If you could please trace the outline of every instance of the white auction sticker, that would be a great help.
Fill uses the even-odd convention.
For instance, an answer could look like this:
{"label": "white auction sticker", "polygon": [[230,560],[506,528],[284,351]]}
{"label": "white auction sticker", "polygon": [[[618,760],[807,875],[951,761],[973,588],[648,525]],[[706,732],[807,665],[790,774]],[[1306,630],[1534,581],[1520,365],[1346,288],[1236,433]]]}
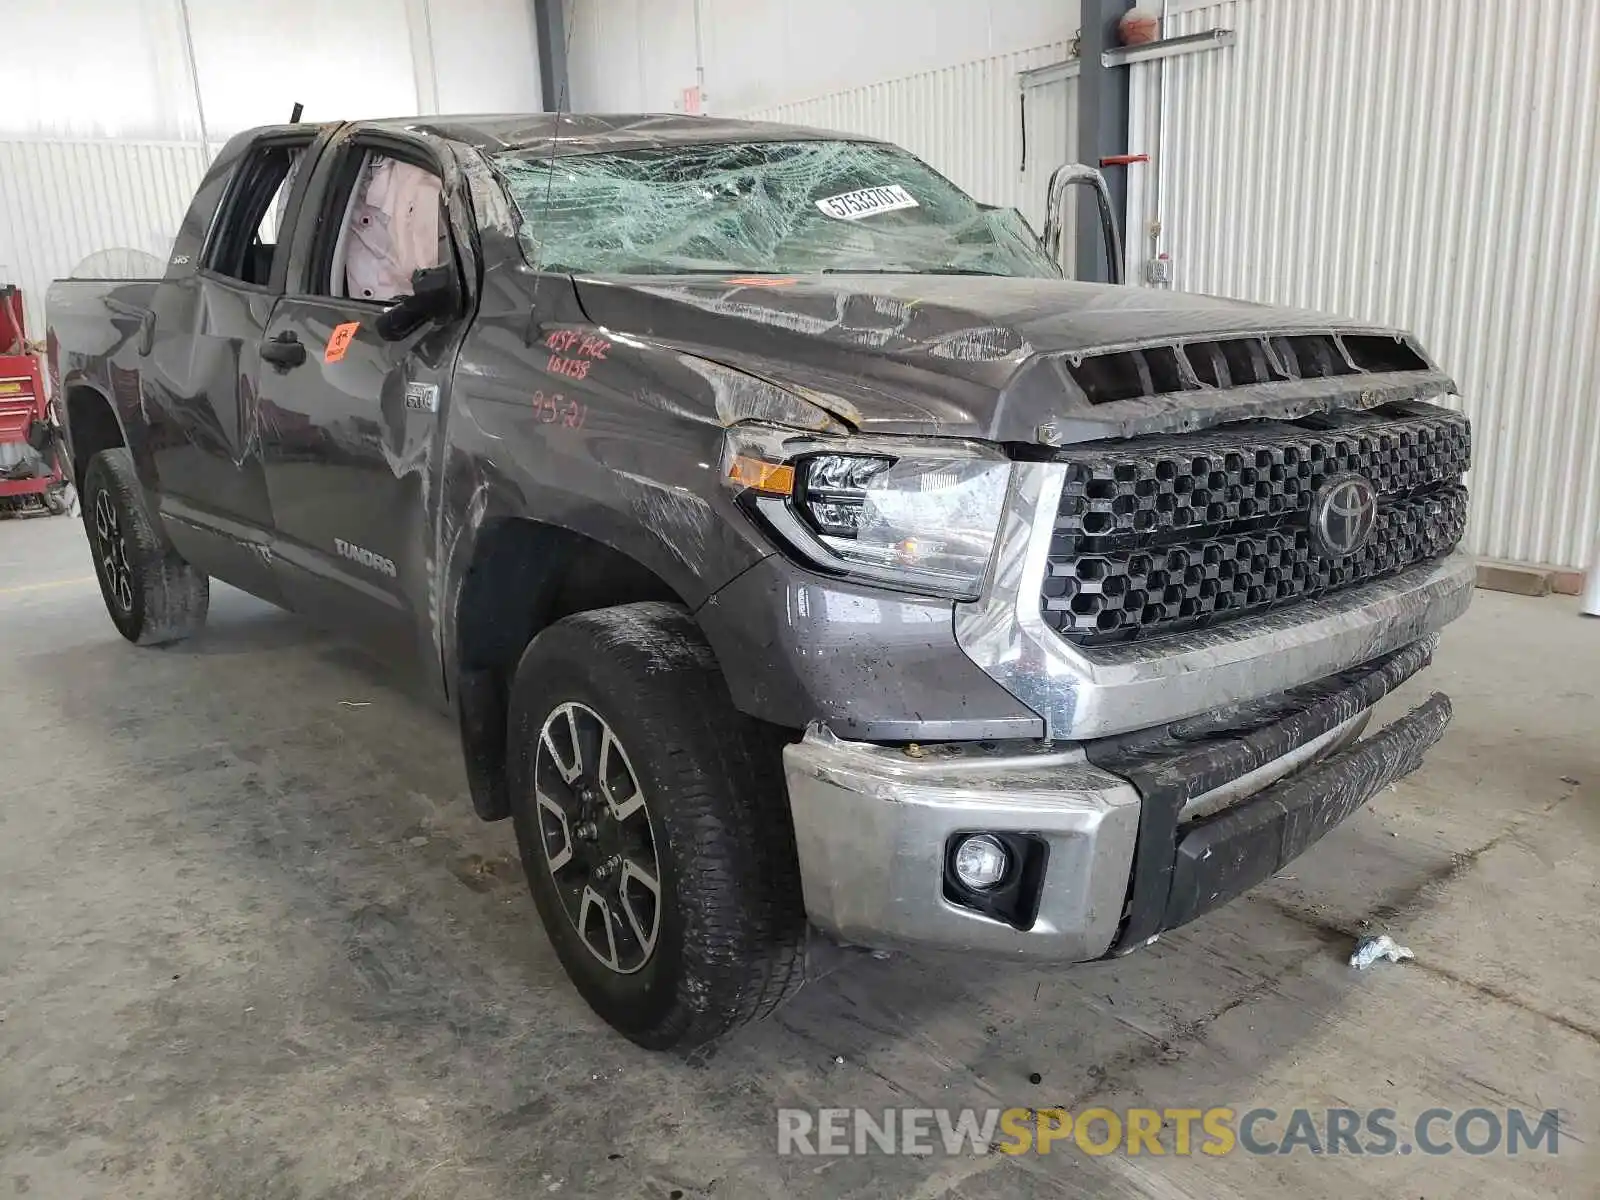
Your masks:
{"label": "white auction sticker", "polygon": [[856,220],[883,212],[919,207],[918,202],[900,184],[865,188],[816,200],[815,204],[825,215],[842,220]]}

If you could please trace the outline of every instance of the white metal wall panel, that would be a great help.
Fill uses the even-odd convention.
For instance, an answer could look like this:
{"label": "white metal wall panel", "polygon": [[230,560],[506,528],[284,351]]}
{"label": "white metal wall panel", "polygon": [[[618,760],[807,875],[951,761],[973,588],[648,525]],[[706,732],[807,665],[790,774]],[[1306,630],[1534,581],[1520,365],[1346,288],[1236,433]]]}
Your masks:
{"label": "white metal wall panel", "polygon": [[1027,95],[1027,153],[1025,165],[1017,72],[1065,60],[1067,44],[1058,43],[1021,52],[1004,54],[791,103],[740,113],[747,118],[818,127],[883,138],[908,148],[982,202],[1020,208],[1037,229],[1042,228],[1045,188],[1051,169],[1073,157],[1075,142],[1075,79],[1030,89]]}
{"label": "white metal wall panel", "polygon": [[148,251],[165,260],[181,219],[212,155],[198,144],[113,141],[22,141],[0,141],[0,280],[23,287],[29,336],[43,338],[45,292],[51,279],[67,275],[77,263],[92,253],[117,247]]}
{"label": "white metal wall panel", "polygon": [[1233,49],[1176,57],[1140,70],[1133,83],[1156,97],[1161,125],[1155,196],[1144,214],[1161,221],[1178,288],[1334,311],[1410,327],[1458,383],[1475,428],[1474,515],[1468,542],[1481,555],[1580,566],[1600,525],[1600,113],[1600,4],[1542,0],[1496,3],[1453,0],[1178,0],[1169,6],[1166,37],[1226,26],[1239,32]]}
{"label": "white metal wall panel", "polygon": [[682,109],[684,88],[704,83],[703,111],[717,115],[740,113],[836,92],[970,60],[1006,54],[1070,37],[1079,24],[1079,0],[738,0],[569,0],[566,16],[573,109],[591,112],[668,111]]}

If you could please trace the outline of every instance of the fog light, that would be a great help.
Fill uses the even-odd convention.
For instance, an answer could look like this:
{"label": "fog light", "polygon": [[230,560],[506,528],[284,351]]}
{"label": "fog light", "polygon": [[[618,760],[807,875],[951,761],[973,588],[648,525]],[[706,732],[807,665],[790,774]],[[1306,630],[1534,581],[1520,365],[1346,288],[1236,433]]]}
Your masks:
{"label": "fog light", "polygon": [[976,834],[966,838],[959,844],[954,859],[954,870],[957,877],[964,885],[975,890],[988,890],[999,884],[1005,877],[1010,866],[1008,852],[996,838],[987,834]]}

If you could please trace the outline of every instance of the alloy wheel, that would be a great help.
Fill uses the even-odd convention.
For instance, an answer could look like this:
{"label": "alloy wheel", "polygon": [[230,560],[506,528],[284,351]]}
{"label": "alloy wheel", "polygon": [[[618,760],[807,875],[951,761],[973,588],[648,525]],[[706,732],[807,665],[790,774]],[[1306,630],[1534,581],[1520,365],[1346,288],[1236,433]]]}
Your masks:
{"label": "alloy wheel", "polygon": [[132,569],[128,560],[126,542],[120,519],[120,514],[112,497],[107,491],[101,490],[95,496],[95,527],[97,556],[102,567],[107,586],[122,612],[131,614],[133,607]]}
{"label": "alloy wheel", "polygon": [[540,731],[534,774],[535,797],[541,847],[564,910],[583,944],[597,959],[618,974],[632,974],[644,967],[656,947],[662,915],[660,868],[653,825],[643,789],[623,747],[606,721],[586,705],[570,701],[553,709]]}

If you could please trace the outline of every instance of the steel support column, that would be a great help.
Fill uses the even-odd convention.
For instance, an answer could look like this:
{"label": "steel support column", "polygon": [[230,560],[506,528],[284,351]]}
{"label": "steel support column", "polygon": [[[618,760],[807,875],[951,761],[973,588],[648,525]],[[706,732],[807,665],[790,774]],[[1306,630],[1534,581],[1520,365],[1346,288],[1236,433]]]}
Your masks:
{"label": "steel support column", "polygon": [[[1126,66],[1106,67],[1101,54],[1119,45],[1116,30],[1118,20],[1132,5],[1132,0],[1082,0],[1077,104],[1078,118],[1078,155],[1081,162],[1099,169],[1102,157],[1125,153],[1129,139],[1129,74]],[[1076,276],[1083,280],[1107,281],[1107,273],[1096,206],[1081,202],[1077,205]],[[1113,211],[1121,228],[1126,229],[1127,209],[1126,167],[1113,167],[1106,170]]]}
{"label": "steel support column", "polygon": [[540,73],[541,99],[545,111],[551,112],[571,110],[571,103],[568,82],[567,43],[563,0],[532,0]]}

